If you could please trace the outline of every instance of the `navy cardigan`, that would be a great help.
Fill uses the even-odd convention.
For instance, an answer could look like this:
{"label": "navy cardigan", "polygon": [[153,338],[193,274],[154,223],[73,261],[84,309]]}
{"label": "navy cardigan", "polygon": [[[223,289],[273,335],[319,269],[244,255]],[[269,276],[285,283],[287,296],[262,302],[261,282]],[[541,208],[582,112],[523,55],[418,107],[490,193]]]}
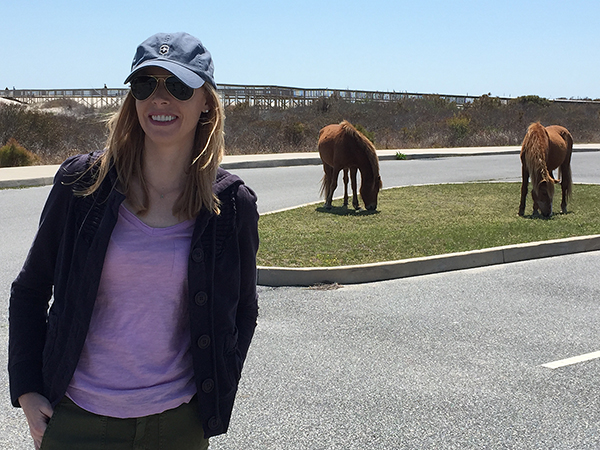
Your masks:
{"label": "navy cardigan", "polygon": [[[22,270],[12,285],[9,312],[9,371],[11,399],[14,406],[19,406],[17,397],[29,392],[40,392],[55,406],[64,395],[77,365],[87,334],[109,240],[117,220],[119,207],[125,197],[116,188],[116,174],[112,169],[97,192],[85,197],[73,195],[91,182],[90,165],[98,154],[71,157],[60,167],[42,213],[38,230]],[[221,202],[221,214],[217,215],[204,209],[196,217],[188,263],[189,310],[194,371],[199,401],[199,412],[207,438],[227,431],[243,364],[255,329],[258,312],[256,281],[256,253],[258,249],[258,216],[255,194],[236,176],[220,168],[213,189]]]}

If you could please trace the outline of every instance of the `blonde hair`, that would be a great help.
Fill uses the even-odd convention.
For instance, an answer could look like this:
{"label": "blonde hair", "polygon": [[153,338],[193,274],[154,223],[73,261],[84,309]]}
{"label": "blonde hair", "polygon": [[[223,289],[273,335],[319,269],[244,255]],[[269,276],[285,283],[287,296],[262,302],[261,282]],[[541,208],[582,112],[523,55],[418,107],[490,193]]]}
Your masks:
{"label": "blonde hair", "polygon": [[[135,100],[130,91],[119,110],[108,121],[109,134],[105,150],[95,162],[98,166],[97,177],[91,186],[82,192],[82,195],[90,195],[98,189],[106,177],[110,169],[114,166],[120,187],[138,214],[142,215],[147,212],[149,205],[148,187],[142,171],[144,142],[145,135],[139,122],[137,114]],[[173,215],[189,219],[195,217],[203,207],[216,214],[220,212],[218,199],[212,190],[218,168],[224,154],[224,109],[217,92],[208,82],[203,85],[208,97],[209,112],[202,114],[197,126],[189,168],[186,172],[185,187],[173,206]],[[131,182],[134,176],[138,177],[142,190],[142,199],[132,194]]]}

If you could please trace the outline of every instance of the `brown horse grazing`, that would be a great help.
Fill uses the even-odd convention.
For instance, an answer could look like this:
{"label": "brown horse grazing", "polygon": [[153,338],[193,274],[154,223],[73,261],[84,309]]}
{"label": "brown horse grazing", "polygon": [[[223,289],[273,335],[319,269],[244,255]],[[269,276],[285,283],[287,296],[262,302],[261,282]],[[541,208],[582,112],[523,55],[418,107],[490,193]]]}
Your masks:
{"label": "brown horse grazing", "polygon": [[344,206],[348,206],[348,171],[350,176],[353,193],[353,199],[352,204],[355,209],[359,209],[356,174],[360,170],[361,180],[360,194],[367,210],[376,210],[378,194],[382,186],[379,170],[378,158],[373,144],[361,133],[348,122],[344,120],[339,124],[328,125],[321,129],[319,136],[318,147],[325,174],[322,180],[321,195],[325,194],[325,209],[331,209],[333,194],[337,186],[339,172],[344,169]]}
{"label": "brown horse grazing", "polygon": [[[529,176],[531,176],[532,185],[533,215],[537,214],[538,208],[543,216],[548,217],[552,214],[552,205],[555,183],[561,183],[562,192],[561,213],[567,213],[567,201],[572,191],[572,180],[570,164],[573,144],[572,136],[566,128],[556,125],[545,127],[537,122],[530,125],[523,141],[520,156],[522,164],[522,175],[521,198],[518,214],[523,216],[528,189]],[[559,181],[553,178],[552,171],[559,167]]]}

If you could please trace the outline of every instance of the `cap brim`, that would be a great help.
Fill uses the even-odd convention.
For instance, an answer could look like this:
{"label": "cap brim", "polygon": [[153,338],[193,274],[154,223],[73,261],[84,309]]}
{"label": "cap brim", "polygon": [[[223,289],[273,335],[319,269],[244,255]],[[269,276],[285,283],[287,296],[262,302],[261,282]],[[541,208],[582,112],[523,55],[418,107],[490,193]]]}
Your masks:
{"label": "cap brim", "polygon": [[137,66],[126,79],[124,82],[126,84],[141,70],[148,67],[157,67],[165,69],[174,75],[182,81],[188,86],[195,89],[202,87],[205,82],[200,76],[186,68],[176,63],[167,60],[153,59],[144,62]]}

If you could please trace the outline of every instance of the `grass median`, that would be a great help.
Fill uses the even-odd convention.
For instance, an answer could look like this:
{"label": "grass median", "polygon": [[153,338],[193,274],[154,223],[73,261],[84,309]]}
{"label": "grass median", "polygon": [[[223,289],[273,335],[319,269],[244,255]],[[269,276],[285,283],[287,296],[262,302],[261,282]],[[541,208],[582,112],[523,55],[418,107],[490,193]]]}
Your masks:
{"label": "grass median", "polygon": [[[379,195],[378,210],[374,212],[343,207],[341,199],[334,200],[332,210],[326,210],[321,203],[261,216],[259,227],[261,241],[257,263],[262,266],[301,267],[327,267],[370,263],[444,254],[522,243],[596,234],[600,234],[600,185],[575,185],[567,214],[554,214],[549,220],[532,216],[532,194],[528,195],[525,216],[519,217],[517,213],[520,197],[520,183],[467,183],[403,187],[383,190]],[[557,184],[553,210],[560,211],[560,188]]]}

